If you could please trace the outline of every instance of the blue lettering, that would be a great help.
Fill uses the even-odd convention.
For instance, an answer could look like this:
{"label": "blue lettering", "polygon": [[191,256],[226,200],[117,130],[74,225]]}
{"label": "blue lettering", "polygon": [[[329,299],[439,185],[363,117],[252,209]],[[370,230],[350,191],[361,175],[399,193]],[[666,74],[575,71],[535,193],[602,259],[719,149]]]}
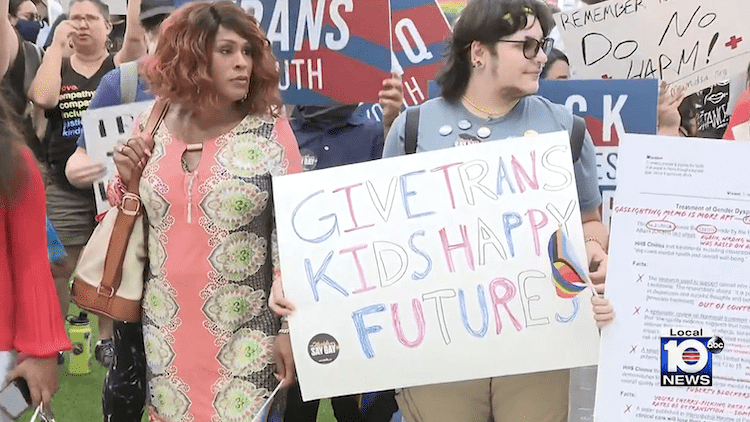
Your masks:
{"label": "blue lettering", "polygon": [[367,327],[364,322],[364,316],[366,315],[385,311],[386,308],[384,304],[378,304],[365,307],[352,313],[352,317],[355,325],[363,352],[369,360],[375,356],[373,348],[368,336],[369,334],[373,334],[382,331],[382,326],[378,325],[375,325]]}
{"label": "blue lettering", "polygon": [[320,301],[317,286],[320,281],[323,281],[330,286],[341,293],[341,294],[346,297],[350,294],[345,289],[325,274],[325,271],[333,256],[333,250],[326,257],[319,270],[313,275],[311,264],[309,259],[305,258],[304,260],[306,273],[316,302]]}
{"label": "blue lettering", "polygon": [[519,214],[517,213],[508,212],[503,214],[503,222],[505,234],[508,245],[510,251],[511,257],[514,257],[514,249],[511,231],[513,229],[520,227],[522,223],[522,220]]}
{"label": "blue lettering", "polygon": [[412,250],[424,258],[427,262],[427,266],[424,272],[420,273],[416,271],[412,274],[412,280],[421,280],[425,278],[431,272],[432,264],[430,256],[425,252],[418,249],[414,243],[414,238],[417,236],[424,236],[425,234],[424,230],[419,230],[411,235],[409,239],[409,245]]}
{"label": "blue lettering", "polygon": [[326,240],[332,236],[334,232],[339,233],[338,228],[338,223],[337,218],[335,214],[331,214],[321,217],[318,221],[323,221],[327,219],[333,218],[334,222],[330,230],[321,236],[311,239],[306,238],[302,236],[299,232],[295,223],[296,216],[303,204],[304,204],[315,196],[323,193],[325,191],[321,190],[310,195],[298,204],[295,208],[292,215],[292,226],[295,233],[300,239],[312,243],[320,243]]}
{"label": "blue lettering", "polygon": [[409,207],[408,201],[408,197],[417,195],[415,191],[408,191],[406,180],[407,177],[414,175],[420,174],[425,172],[425,170],[408,173],[400,176],[402,199],[407,216],[409,219],[414,218],[426,216],[434,214],[434,211],[425,212],[420,214],[412,214]]}
{"label": "blue lettering", "polygon": [[464,326],[469,333],[475,337],[480,338],[484,338],[488,330],[488,325],[489,317],[485,293],[481,285],[477,285],[477,292],[481,313],[482,311],[482,328],[478,331],[473,330],[470,324],[466,304],[464,289],[459,289],[458,293],[459,297],[459,302],[461,315]]}

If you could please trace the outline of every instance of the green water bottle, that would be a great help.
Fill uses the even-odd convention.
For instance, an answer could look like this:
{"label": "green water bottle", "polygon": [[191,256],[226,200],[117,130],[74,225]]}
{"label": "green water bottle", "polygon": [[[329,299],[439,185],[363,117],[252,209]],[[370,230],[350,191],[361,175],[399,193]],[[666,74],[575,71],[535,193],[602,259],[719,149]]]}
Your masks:
{"label": "green water bottle", "polygon": [[69,338],[72,344],[72,348],[69,353],[68,362],[68,373],[75,375],[79,375],[86,374],[91,372],[90,362],[91,352],[91,328],[87,317],[87,313],[82,311],[78,316],[69,316],[68,321],[69,322],[68,333]]}

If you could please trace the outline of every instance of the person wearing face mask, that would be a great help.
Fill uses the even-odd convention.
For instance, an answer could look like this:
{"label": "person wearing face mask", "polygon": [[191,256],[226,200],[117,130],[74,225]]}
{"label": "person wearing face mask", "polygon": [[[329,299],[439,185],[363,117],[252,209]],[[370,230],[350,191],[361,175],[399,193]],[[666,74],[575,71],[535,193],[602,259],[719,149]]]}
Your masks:
{"label": "person wearing face mask", "polygon": [[[128,4],[129,23],[123,48],[115,55],[107,51],[107,37],[111,29],[108,6],[98,0],[72,0],[69,6],[69,17],[57,26],[51,46],[47,49],[43,60],[29,90],[29,97],[36,105],[45,109],[49,123],[43,143],[45,161],[47,165],[46,190],[48,215],[68,254],[68,260],[52,267],[63,315],[67,314],[69,302],[68,281],[83,246],[87,241],[94,227],[95,204],[92,188],[79,189],[69,183],[64,174],[65,164],[76,148],[76,142],[82,130],[81,115],[86,109],[103,75],[121,63],[135,59],[146,53],[143,30],[138,21],[140,2],[132,1]],[[111,325],[100,325],[101,335],[106,338],[111,336]]]}
{"label": "person wearing face mask", "polygon": [[12,25],[14,25],[24,40],[34,43],[36,41],[41,25],[37,8],[34,2],[30,0],[11,0],[9,4],[9,19]]}
{"label": "person wearing face mask", "polygon": [[[95,357],[104,367],[109,368],[105,378],[102,397],[104,420],[109,422],[141,420],[146,400],[146,362],[141,323],[130,323],[115,321],[113,325],[113,335],[109,337],[101,336],[95,347]],[[89,105],[89,109],[93,109],[155,99],[146,82],[136,68],[145,56],[135,61],[123,64],[103,76]],[[65,172],[68,181],[74,186],[82,189],[91,187],[93,183],[105,175],[104,163],[92,161],[87,154],[85,133],[81,133],[75,151],[67,161]],[[148,53],[154,53],[158,41],[161,24],[175,8],[171,0],[141,0],[139,20],[144,30]],[[128,87],[122,84],[133,84]]]}

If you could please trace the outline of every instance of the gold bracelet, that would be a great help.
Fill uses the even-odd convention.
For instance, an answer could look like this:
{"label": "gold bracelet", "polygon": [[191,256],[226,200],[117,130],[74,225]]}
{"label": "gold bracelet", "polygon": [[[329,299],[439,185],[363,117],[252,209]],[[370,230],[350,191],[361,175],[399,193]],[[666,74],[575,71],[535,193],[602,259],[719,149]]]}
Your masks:
{"label": "gold bracelet", "polygon": [[598,238],[591,236],[589,237],[587,237],[584,239],[586,243],[591,241],[596,243],[603,249],[601,250],[605,250],[605,249],[601,241]]}

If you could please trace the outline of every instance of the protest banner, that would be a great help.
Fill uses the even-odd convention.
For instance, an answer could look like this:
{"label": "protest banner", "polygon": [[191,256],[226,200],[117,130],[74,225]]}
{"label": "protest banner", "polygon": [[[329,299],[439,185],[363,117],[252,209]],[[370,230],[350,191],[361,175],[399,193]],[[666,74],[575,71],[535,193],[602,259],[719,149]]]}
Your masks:
{"label": "protest banner", "polygon": [[390,9],[388,0],[241,0],[237,0],[238,4],[253,15],[260,23],[271,44],[280,69],[280,88],[285,104],[323,105],[336,103],[353,104],[361,102],[377,102],[383,79],[389,78],[392,64],[391,59]]}
{"label": "protest banner", "polygon": [[393,27],[393,47],[394,55],[403,73],[404,100],[407,106],[420,104],[429,99],[428,83],[435,79],[443,63],[443,57],[446,47],[445,41],[450,37],[451,31],[450,27],[436,0],[390,0],[391,12],[391,20]]}
{"label": "protest banner", "polygon": [[134,119],[149,107],[154,101],[146,101],[87,110],[82,117],[83,128],[86,139],[86,153],[92,161],[103,163],[106,169],[106,175],[100,180],[94,183],[95,200],[98,214],[105,212],[110,208],[106,192],[107,184],[114,179],[116,172],[113,156],[114,148],[118,142],[130,137]]}
{"label": "protest banner", "polygon": [[617,151],[619,140],[625,133],[657,134],[658,81],[654,80],[540,80],[540,87],[538,94],[555,103],[564,105],[568,110],[584,118],[596,150],[598,179],[602,200],[602,215],[605,226],[609,227],[616,185],[617,167]]}
{"label": "protest banner", "polygon": [[[391,0],[391,20],[393,28],[394,71],[401,74],[403,83],[404,95],[404,105],[408,106],[420,104],[433,97],[431,90],[435,80],[443,64],[442,58],[451,34],[451,29],[443,13],[435,0]],[[381,122],[383,117],[383,110],[379,103],[361,103],[358,112],[362,112],[367,118]]]}
{"label": "protest banner", "polygon": [[619,79],[656,78],[687,89],[687,93],[693,93],[744,72],[750,60],[750,27],[743,22],[750,13],[750,3],[745,0],[719,0],[708,2],[700,0],[612,0],[572,11],[555,14],[555,19],[566,48],[566,52],[578,78],[593,79]]}
{"label": "protest banner", "polygon": [[[304,400],[393,388],[592,365],[596,362],[598,335],[589,301],[592,293],[577,281],[575,286],[551,276],[562,272],[556,250],[586,258],[568,137],[565,131],[536,137],[477,144],[274,178],[274,201],[284,294],[297,305],[289,321],[295,362]],[[553,239],[561,226],[569,232],[567,246],[560,247]]]}
{"label": "protest banner", "polygon": [[746,181],[750,175],[747,163],[750,143],[693,138],[675,138],[627,134],[622,138],[619,153],[618,188],[612,227],[606,293],[611,298],[617,316],[613,323],[603,329],[600,353],[595,420],[637,422],[664,420],[679,422],[706,421],[745,422],[750,414],[750,368],[748,361],[750,338],[747,328],[750,315],[750,282],[747,275],[750,270],[750,193]]}

